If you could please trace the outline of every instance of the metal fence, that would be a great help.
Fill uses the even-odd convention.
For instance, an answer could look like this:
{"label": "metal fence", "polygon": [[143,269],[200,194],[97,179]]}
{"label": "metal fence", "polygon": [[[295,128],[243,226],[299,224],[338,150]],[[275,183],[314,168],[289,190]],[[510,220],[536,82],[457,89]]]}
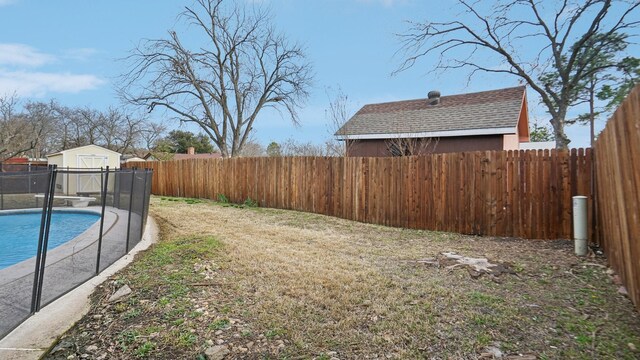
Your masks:
{"label": "metal fence", "polygon": [[37,167],[25,165],[0,165],[0,339],[30,316],[51,302],[98,274],[132,249],[141,240],[146,223],[151,189],[152,170],[128,169],[58,169],[54,167]]}

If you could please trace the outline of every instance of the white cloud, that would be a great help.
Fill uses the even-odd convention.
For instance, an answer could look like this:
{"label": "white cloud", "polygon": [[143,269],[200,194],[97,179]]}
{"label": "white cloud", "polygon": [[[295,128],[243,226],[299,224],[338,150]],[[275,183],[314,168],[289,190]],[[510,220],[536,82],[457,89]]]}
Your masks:
{"label": "white cloud", "polygon": [[[48,54],[26,44],[10,43],[0,43],[0,94],[7,93],[15,93],[20,96],[29,97],[45,97],[49,93],[75,93],[93,89],[105,83],[103,79],[91,74],[74,74],[70,72],[49,70],[46,66],[53,63],[60,64],[60,60],[81,61],[86,60],[98,51],[92,48],[78,48],[62,51],[59,56]],[[0,5],[4,1],[8,0],[0,0]]]}
{"label": "white cloud", "polygon": [[105,83],[105,81],[96,76],[89,74],[55,73],[43,72],[11,71],[0,69],[0,94],[7,93],[15,93],[20,96],[29,97],[43,97],[48,93],[76,93],[87,90],[93,89]]}
{"label": "white cloud", "polygon": [[24,44],[6,43],[0,43],[0,65],[35,67],[41,66],[56,60],[55,57],[51,55],[43,53],[34,48]]}
{"label": "white cloud", "polygon": [[99,52],[96,48],[75,48],[64,51],[63,56],[67,59],[81,61],[85,61],[87,60]]}

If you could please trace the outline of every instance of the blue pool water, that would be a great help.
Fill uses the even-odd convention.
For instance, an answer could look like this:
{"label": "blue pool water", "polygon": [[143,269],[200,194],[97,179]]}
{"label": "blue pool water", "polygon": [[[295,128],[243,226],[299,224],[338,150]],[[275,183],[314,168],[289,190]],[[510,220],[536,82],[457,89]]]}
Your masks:
{"label": "blue pool water", "polygon": [[[41,211],[0,214],[0,269],[2,269],[30,258],[36,256],[41,217]],[[75,238],[100,219],[100,215],[87,212],[62,212],[54,211],[51,217],[51,230],[49,236],[48,250],[50,250]]]}

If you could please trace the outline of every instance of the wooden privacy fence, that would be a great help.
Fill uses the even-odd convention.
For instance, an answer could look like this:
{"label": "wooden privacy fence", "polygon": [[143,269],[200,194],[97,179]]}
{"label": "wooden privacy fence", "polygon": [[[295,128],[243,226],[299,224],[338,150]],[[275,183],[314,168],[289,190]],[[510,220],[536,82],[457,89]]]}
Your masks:
{"label": "wooden privacy fence", "polygon": [[[535,151],[496,151],[438,154],[415,157],[361,158],[285,157],[267,158],[201,159],[159,162],[130,163],[126,166],[154,168],[152,192],[157,195],[217,199],[220,193],[236,204],[249,198],[258,202],[260,206],[311,212],[364,222],[400,227],[457,232],[467,234],[520,237],[534,239],[572,238],[572,195],[586,195],[592,199],[592,157],[590,149],[574,149],[570,151],[555,150]],[[589,200],[589,216],[592,221],[593,209]],[[593,240],[594,232],[592,228],[590,235]]]}
{"label": "wooden privacy fence", "polygon": [[636,306],[640,308],[640,85],[638,85],[615,112],[596,142],[595,153],[597,160],[595,164],[599,232],[601,236],[601,244],[613,269],[618,272]]}

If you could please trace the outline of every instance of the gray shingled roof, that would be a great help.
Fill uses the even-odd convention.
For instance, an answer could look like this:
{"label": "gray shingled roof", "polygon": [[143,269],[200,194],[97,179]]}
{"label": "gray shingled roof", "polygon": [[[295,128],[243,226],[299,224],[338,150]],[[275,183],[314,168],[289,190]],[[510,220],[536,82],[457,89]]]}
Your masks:
{"label": "gray shingled roof", "polygon": [[346,123],[335,133],[339,136],[381,134],[416,133],[482,129],[495,129],[513,127],[514,131],[517,126],[524,96],[526,90],[524,86],[482,92],[447,96],[441,96],[439,105],[430,105],[428,99],[421,99],[366,105],[362,108]]}

